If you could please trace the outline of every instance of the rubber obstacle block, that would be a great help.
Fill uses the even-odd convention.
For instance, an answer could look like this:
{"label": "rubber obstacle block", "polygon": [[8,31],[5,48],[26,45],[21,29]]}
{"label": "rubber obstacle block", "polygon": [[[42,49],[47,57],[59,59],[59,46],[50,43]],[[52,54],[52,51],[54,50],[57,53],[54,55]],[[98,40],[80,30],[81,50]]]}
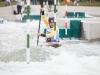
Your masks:
{"label": "rubber obstacle block", "polygon": [[[30,15],[30,20],[39,20],[40,19],[40,15]],[[26,22],[27,18],[27,15],[24,15],[23,20],[23,22]]]}
{"label": "rubber obstacle block", "polygon": [[78,40],[81,36],[81,30],[79,29],[74,29],[73,32],[73,37],[78,38]]}
{"label": "rubber obstacle block", "polygon": [[80,38],[81,32],[81,20],[70,20],[70,29],[74,30],[73,31],[73,37],[78,38]]}
{"label": "rubber obstacle block", "polygon": [[44,30],[44,34],[46,34],[46,27]]}
{"label": "rubber obstacle block", "polygon": [[70,38],[70,41],[73,36],[73,30],[71,29],[67,29],[67,34],[66,38]]}
{"label": "rubber obstacle block", "polygon": [[83,12],[75,12],[75,17],[80,18],[85,18],[85,13]]}
{"label": "rubber obstacle block", "polygon": [[81,27],[81,20],[70,20],[70,27],[72,30],[76,29],[80,29]]}
{"label": "rubber obstacle block", "polygon": [[40,20],[40,15],[33,15],[35,16],[35,20]]}
{"label": "rubber obstacle block", "polygon": [[80,17],[81,18],[85,18],[85,13],[84,12],[80,12],[79,18]]}
{"label": "rubber obstacle block", "polygon": [[68,12],[67,15],[68,13],[67,18],[73,18],[74,16],[74,12]]}
{"label": "rubber obstacle block", "polygon": [[65,38],[65,29],[59,29],[59,37],[61,38]]}

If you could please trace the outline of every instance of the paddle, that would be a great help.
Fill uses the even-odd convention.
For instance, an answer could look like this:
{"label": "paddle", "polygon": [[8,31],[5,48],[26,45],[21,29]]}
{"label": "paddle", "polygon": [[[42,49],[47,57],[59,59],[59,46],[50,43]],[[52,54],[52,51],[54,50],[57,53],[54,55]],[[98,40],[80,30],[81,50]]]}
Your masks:
{"label": "paddle", "polygon": [[[41,10],[40,12],[40,18],[39,22],[38,33],[40,32],[40,28],[41,20]],[[39,41],[39,36],[37,36],[37,46]]]}

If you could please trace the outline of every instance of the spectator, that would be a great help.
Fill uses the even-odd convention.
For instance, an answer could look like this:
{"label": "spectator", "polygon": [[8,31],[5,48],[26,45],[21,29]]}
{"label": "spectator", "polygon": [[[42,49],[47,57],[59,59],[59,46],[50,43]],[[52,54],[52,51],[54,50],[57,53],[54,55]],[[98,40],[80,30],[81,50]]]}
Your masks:
{"label": "spectator", "polygon": [[21,14],[21,10],[22,6],[21,2],[23,1],[19,0],[16,0],[17,4],[17,13],[20,14]]}
{"label": "spectator", "polygon": [[36,5],[37,4],[37,0],[32,0],[33,4]]}
{"label": "spectator", "polygon": [[6,0],[5,2],[5,6],[9,6],[11,3],[11,1],[10,0]]}

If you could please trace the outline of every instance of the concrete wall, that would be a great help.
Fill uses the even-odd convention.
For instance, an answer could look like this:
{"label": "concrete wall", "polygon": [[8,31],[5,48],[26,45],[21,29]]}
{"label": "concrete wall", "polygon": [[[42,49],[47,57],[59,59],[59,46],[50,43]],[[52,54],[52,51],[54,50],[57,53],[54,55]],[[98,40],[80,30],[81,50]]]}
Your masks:
{"label": "concrete wall", "polygon": [[0,16],[3,15],[1,16],[6,15],[13,15],[13,10],[17,10],[17,6],[9,6],[5,7],[0,7]]}
{"label": "concrete wall", "polygon": [[82,26],[82,37],[81,35],[82,39],[86,39],[90,41],[95,41],[99,40],[100,42],[100,33],[99,35],[100,31],[100,22],[90,21],[92,22],[81,22],[83,23]]}
{"label": "concrete wall", "polygon": [[88,18],[82,19],[84,18],[80,19],[81,18],[70,19],[66,18],[68,19],[64,18],[59,18],[58,17],[57,22],[58,27],[63,28],[65,28],[65,24],[67,21],[68,27],[69,29],[70,27],[70,20],[81,20],[82,23],[81,28],[81,39],[84,40],[92,41],[96,41],[100,40],[100,33],[99,35],[100,31],[100,18]]}

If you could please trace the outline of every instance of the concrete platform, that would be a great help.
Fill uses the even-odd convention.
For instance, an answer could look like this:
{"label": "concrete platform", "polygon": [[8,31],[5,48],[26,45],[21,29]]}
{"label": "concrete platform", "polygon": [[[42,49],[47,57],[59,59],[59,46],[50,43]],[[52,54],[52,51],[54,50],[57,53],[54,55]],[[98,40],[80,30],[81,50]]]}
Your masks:
{"label": "concrete platform", "polygon": [[[87,14],[95,16],[100,17],[100,9],[99,11],[100,7],[88,7],[84,6],[86,7],[82,6],[79,6],[78,10],[77,7],[73,6],[68,6],[67,10],[68,8],[68,12],[84,12]],[[0,7],[0,18],[6,19],[7,20],[11,20],[15,21],[16,20],[16,16],[17,16],[17,18],[18,20],[18,16],[16,15],[14,15],[13,16],[13,11],[16,10],[17,12],[17,7],[15,4],[14,6]],[[58,11],[57,16],[61,18],[62,17],[64,16],[65,12],[65,6],[58,6],[60,7],[57,6]],[[40,9],[40,5],[31,5],[31,13],[34,14],[39,14]],[[47,12],[47,10],[45,9],[47,9],[46,5],[44,8],[46,13],[48,16],[52,16],[54,14],[50,12],[51,13]],[[75,8],[75,11],[74,10]],[[8,18],[9,17],[11,18]],[[19,20],[20,20],[21,19],[19,19]]]}

